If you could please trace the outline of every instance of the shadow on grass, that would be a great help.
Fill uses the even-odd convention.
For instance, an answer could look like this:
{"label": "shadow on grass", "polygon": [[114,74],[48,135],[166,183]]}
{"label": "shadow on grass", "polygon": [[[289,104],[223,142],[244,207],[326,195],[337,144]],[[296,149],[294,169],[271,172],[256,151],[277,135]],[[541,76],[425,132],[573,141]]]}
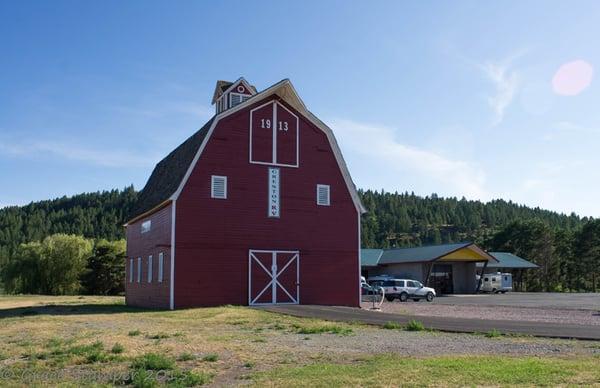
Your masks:
{"label": "shadow on grass", "polygon": [[137,313],[146,312],[163,311],[161,310],[147,309],[129,306],[121,304],[48,304],[48,305],[20,307],[4,309],[0,309],[0,319],[29,316],[46,315],[58,315],[56,316],[73,315],[102,314]]}

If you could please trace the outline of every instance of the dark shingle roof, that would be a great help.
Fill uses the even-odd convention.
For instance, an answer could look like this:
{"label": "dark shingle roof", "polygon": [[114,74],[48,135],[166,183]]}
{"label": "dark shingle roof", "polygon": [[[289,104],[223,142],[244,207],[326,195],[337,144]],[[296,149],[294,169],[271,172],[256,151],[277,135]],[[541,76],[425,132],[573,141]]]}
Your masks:
{"label": "dark shingle roof", "polygon": [[150,177],[142,191],[139,193],[137,201],[128,219],[132,219],[152,209],[167,200],[176,191],[193,159],[197,151],[205,138],[214,119],[214,116],[199,130],[186,140],[156,165]]}
{"label": "dark shingle roof", "polygon": [[403,263],[426,262],[434,260],[462,248],[472,245],[471,241],[462,243],[448,244],[406,248],[385,249],[380,259],[378,264],[392,264]]}
{"label": "dark shingle roof", "polygon": [[[490,256],[491,255],[498,260],[498,263],[489,262],[486,268],[511,268],[515,269],[524,268],[539,268],[539,266],[515,255],[510,253],[504,252],[490,252]],[[477,267],[482,267],[484,263],[477,263]]]}
{"label": "dark shingle roof", "polygon": [[234,82],[225,81],[221,80],[217,82],[217,87],[219,87],[221,91],[222,92],[223,92],[229,88],[233,83]]}
{"label": "dark shingle roof", "polygon": [[361,255],[361,266],[366,267],[373,267],[377,266],[380,259],[384,251],[383,249],[361,249],[360,253]]}

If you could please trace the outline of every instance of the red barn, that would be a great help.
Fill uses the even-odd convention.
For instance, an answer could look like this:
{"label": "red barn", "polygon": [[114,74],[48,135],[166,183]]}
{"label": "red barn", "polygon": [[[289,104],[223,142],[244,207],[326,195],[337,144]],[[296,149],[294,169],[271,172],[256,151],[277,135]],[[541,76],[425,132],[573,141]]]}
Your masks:
{"label": "red barn", "polygon": [[229,304],[248,305],[289,303],[358,306],[360,299],[360,218],[363,208],[332,131],[307,109],[289,80],[283,80],[261,92],[241,78],[235,82],[218,81],[213,99],[217,113],[206,124],[157,164],[141,194],[127,225],[126,301],[128,305],[163,308],[175,308]]}

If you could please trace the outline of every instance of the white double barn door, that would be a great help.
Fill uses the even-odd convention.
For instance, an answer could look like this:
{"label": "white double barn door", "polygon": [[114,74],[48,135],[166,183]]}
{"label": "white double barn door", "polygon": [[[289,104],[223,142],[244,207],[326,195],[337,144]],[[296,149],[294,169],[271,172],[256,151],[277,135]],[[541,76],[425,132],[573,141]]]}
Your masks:
{"label": "white double barn door", "polygon": [[249,305],[292,304],[299,304],[299,262],[300,260],[299,251],[269,250],[249,250],[249,256],[248,260],[249,270]]}

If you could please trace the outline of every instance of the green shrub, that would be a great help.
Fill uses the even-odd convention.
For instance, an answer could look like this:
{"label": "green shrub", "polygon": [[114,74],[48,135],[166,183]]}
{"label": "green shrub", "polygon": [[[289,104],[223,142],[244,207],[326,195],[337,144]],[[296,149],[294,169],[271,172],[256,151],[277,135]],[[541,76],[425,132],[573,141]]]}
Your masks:
{"label": "green shrub", "polygon": [[104,347],[103,343],[101,341],[97,341],[93,343],[88,345],[79,345],[71,347],[67,352],[71,354],[78,355],[86,355],[92,353],[100,352],[103,351]]}
{"label": "green shrub", "polygon": [[210,362],[214,362],[218,360],[219,356],[216,354],[206,354],[202,359],[203,361]]}
{"label": "green shrub", "polygon": [[107,361],[108,357],[106,353],[100,350],[96,350],[91,352],[86,355],[86,362],[89,363],[102,362]]}
{"label": "green shrub", "polygon": [[163,370],[173,370],[175,367],[175,361],[168,357],[159,354],[153,353],[148,353],[143,355],[136,358],[132,363],[132,368],[135,369],[152,370],[156,371]]}
{"label": "green shrub", "polygon": [[136,330],[138,329],[131,331],[128,332],[129,337],[130,336],[137,336],[141,334],[140,330]]}
{"label": "green shrub", "polygon": [[170,335],[165,333],[155,333],[157,334],[147,335],[147,338],[152,339],[165,339],[170,337]]}
{"label": "green shrub", "polygon": [[408,323],[406,327],[406,330],[409,331],[421,331],[425,330],[425,328],[422,322],[414,320],[411,319]]}
{"label": "green shrub", "polygon": [[169,386],[184,387],[190,387],[202,385],[206,384],[210,382],[212,376],[208,374],[203,372],[181,371],[176,371],[171,375],[171,379],[169,382]]}
{"label": "green shrub", "polygon": [[158,386],[158,383],[155,374],[144,369],[138,369],[132,371],[131,376],[131,380],[124,383],[131,383],[132,386],[136,388],[150,388]]}
{"label": "green shrub", "polygon": [[124,347],[123,345],[119,343],[115,343],[111,349],[111,352],[114,354],[119,354],[124,352]]}
{"label": "green shrub", "polygon": [[390,322],[386,322],[383,326],[384,329],[400,329],[404,327],[400,324],[396,322],[394,322],[388,321]]}
{"label": "green shrub", "polygon": [[255,366],[255,363],[253,362],[247,362],[242,365],[246,368],[251,369]]}
{"label": "green shrub", "polygon": [[189,353],[185,352],[187,353],[183,353],[178,357],[178,361],[188,361],[193,360],[196,358],[193,354]]}
{"label": "green shrub", "polygon": [[502,333],[495,329],[492,329],[492,330],[484,334],[488,338],[494,338],[499,337],[503,334]]}

